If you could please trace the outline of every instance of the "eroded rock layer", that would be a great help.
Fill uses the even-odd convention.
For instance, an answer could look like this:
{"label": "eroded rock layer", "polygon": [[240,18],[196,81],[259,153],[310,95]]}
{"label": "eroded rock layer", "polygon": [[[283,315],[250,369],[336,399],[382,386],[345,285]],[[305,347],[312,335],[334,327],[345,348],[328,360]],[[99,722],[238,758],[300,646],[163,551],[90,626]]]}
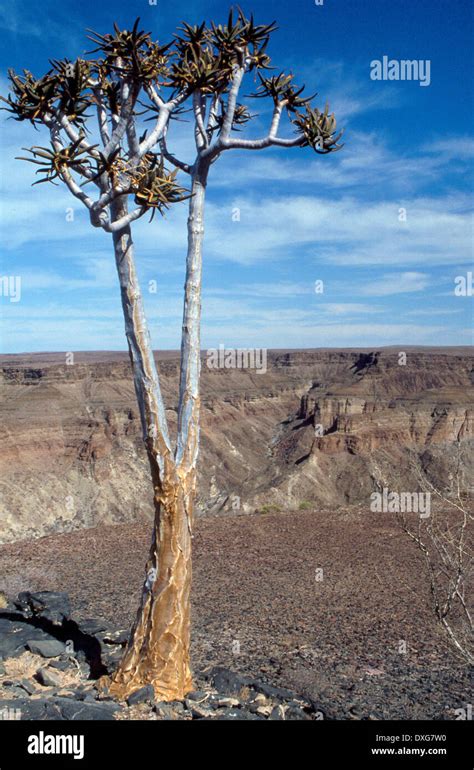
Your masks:
{"label": "eroded rock layer", "polygon": [[[371,492],[384,486],[413,492],[420,488],[420,476],[448,495],[457,490],[458,481],[463,494],[468,495],[474,468],[473,453],[474,412],[472,351],[464,348],[405,349],[406,361],[398,349],[269,351],[266,373],[250,369],[209,369],[203,353],[202,451],[200,459],[199,508],[202,513],[248,512],[272,506],[288,509],[320,505],[330,508],[345,503],[369,504]],[[2,413],[0,543],[93,526],[150,519],[152,512],[151,490],[128,358],[122,353],[78,353],[72,366],[61,353],[0,357],[0,388]],[[178,355],[171,353],[156,354],[169,420],[174,430],[177,404]]]}

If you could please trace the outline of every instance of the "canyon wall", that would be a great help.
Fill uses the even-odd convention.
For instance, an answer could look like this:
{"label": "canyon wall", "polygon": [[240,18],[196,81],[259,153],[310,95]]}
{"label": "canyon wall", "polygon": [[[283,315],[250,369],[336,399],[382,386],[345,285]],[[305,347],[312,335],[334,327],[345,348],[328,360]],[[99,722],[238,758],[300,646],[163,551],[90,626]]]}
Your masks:
{"label": "canyon wall", "polygon": [[[406,364],[400,364],[399,349],[275,351],[269,352],[267,370],[208,368],[203,354],[202,385],[202,436],[198,514],[244,513],[274,506],[292,510],[312,506],[329,510],[343,504],[369,505],[370,492],[383,486],[415,492],[420,486],[420,474],[443,493],[453,494],[459,481],[463,495],[472,493],[474,432],[473,353],[464,348],[406,349]],[[63,354],[0,357],[1,430],[0,467],[0,543],[37,537],[52,533],[128,521],[149,521],[152,514],[152,495],[128,357],[119,353],[77,353],[73,365],[67,365]],[[156,355],[171,431],[175,428],[179,361],[176,353]]]}

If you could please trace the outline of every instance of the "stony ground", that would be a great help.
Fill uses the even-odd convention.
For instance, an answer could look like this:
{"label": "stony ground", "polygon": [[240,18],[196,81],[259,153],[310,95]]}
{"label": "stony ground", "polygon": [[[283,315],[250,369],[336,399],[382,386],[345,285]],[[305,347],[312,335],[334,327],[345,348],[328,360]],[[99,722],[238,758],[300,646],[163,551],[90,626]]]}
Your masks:
{"label": "stony ground", "polygon": [[[208,667],[205,671],[194,674],[195,688],[180,701],[164,702],[158,700],[151,684],[131,692],[125,702],[118,702],[110,696],[104,680],[98,678],[96,651],[101,654],[101,668],[115,664],[121,655],[123,634],[98,620],[77,622],[70,617],[70,607],[67,594],[47,591],[20,595],[20,599],[26,595],[30,600],[19,611],[20,603],[16,601],[0,611],[0,652],[3,656],[0,662],[0,721],[23,720],[57,721],[98,720],[155,720],[300,721],[322,721],[330,716],[312,699],[221,667]],[[51,599],[56,606],[66,607],[66,613],[56,624],[47,619]],[[23,610],[27,604],[36,610],[32,613]]]}
{"label": "stony ground", "polygon": [[[354,508],[331,513],[307,511],[199,519],[196,525],[193,600],[193,666],[200,673],[218,665],[305,696],[321,706],[326,718],[351,719],[454,719],[454,711],[472,701],[467,666],[451,649],[430,610],[429,582],[418,550],[385,514],[374,514]],[[13,598],[21,590],[65,590],[71,597],[73,618],[103,618],[115,628],[131,624],[137,606],[150,534],[147,525],[121,525],[44,538],[28,543],[0,546],[0,588]]]}

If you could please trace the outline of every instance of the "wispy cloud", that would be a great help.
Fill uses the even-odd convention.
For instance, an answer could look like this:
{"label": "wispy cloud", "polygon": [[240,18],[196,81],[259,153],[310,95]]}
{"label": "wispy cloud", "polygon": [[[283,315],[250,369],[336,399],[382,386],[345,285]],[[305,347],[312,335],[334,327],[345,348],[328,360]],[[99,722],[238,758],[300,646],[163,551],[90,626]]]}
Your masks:
{"label": "wispy cloud", "polygon": [[[453,271],[470,270],[472,257],[472,209],[468,186],[474,140],[462,131],[448,134],[440,123],[439,132],[406,136],[389,128],[410,97],[396,84],[378,89],[354,73],[348,63],[308,59],[298,78],[311,90],[312,74],[317,71],[322,104],[327,97],[347,135],[344,151],[328,158],[312,155],[308,149],[287,153],[276,147],[267,153],[228,152],[211,169],[206,207],[205,282],[203,309],[203,344],[270,347],[347,346],[403,344],[460,344],[470,342],[468,302],[453,298]],[[123,348],[125,343],[110,234],[91,228],[87,212],[63,189],[47,185],[31,188],[35,167],[14,160],[21,147],[50,142],[45,132],[35,133],[29,125],[4,120],[5,113],[0,113],[2,175],[0,189],[3,198],[0,226],[4,249],[2,270],[22,277],[22,301],[1,304],[6,349],[38,349]],[[182,308],[183,259],[186,248],[186,203],[148,224],[148,218],[134,224],[138,269],[155,347],[178,347]],[[27,18],[18,1],[0,11],[0,28],[22,40],[41,40],[42,22],[38,15]],[[60,43],[65,51],[75,24],[72,3],[66,0],[52,20],[52,0],[46,0],[45,12],[52,35],[63,35]],[[190,162],[194,154],[190,124],[172,123],[169,148]],[[263,135],[268,128],[268,112],[261,111],[251,135]],[[325,293],[317,297],[313,282],[324,277]],[[157,294],[148,291],[148,281],[157,280]],[[66,210],[73,206],[74,222],[66,221]],[[282,132],[290,136],[293,128],[287,123]],[[0,93],[5,93],[5,82],[0,78]],[[83,23],[76,31],[82,42]],[[70,50],[80,49],[73,38]]]}
{"label": "wispy cloud", "polygon": [[452,316],[461,313],[461,309],[441,309],[432,308],[428,309],[420,309],[408,311],[406,314],[407,316],[420,317]]}
{"label": "wispy cloud", "polygon": [[21,0],[9,0],[0,6],[0,29],[23,41],[34,39],[45,41],[45,18],[47,18],[48,44],[52,42],[59,42],[63,45],[67,45],[71,52],[72,59],[74,48],[83,45],[83,31],[75,21],[75,4],[68,0],[58,3],[54,0],[41,0],[41,6],[31,7],[29,13],[25,15],[25,6],[30,5]]}
{"label": "wispy cloud", "polygon": [[362,295],[369,296],[387,296],[391,295],[418,292],[422,291],[430,285],[431,281],[430,277],[427,273],[411,272],[404,272],[402,273],[391,273],[383,275],[378,279],[361,286],[359,290]]}
{"label": "wispy cloud", "polygon": [[[341,265],[397,265],[451,265],[454,259],[460,264],[471,260],[471,214],[464,211],[466,196],[448,196],[434,199],[418,198],[403,200],[408,219],[400,221],[399,202],[368,203],[353,197],[341,197],[335,200],[313,196],[297,195],[280,199],[270,198],[236,198],[230,206],[210,206],[207,247],[215,258],[249,264],[259,260],[273,260],[293,257],[295,250],[305,249],[314,255],[314,262]],[[240,209],[240,222],[232,221],[232,208]],[[284,227],[276,228],[274,223],[284,223]]]}
{"label": "wispy cloud", "polygon": [[[460,160],[468,160],[474,156],[474,138],[469,136],[451,136],[436,140],[424,146],[423,150],[427,153],[431,153],[442,157],[444,162],[448,162],[454,158]],[[469,167],[472,173],[472,167]]]}

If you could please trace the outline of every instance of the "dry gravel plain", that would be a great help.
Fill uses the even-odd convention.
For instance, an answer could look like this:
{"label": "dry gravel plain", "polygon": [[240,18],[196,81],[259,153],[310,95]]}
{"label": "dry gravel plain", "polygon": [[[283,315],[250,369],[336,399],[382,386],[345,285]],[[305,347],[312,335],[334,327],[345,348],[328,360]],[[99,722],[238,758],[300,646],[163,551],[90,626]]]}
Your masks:
{"label": "dry gravel plain", "polygon": [[[196,521],[193,598],[193,664],[196,671],[216,663],[308,695],[319,702],[328,716],[337,719],[455,719],[455,710],[473,701],[467,666],[451,649],[430,608],[429,581],[419,552],[386,514],[374,514],[358,507],[337,511],[303,511],[201,518]],[[128,626],[134,619],[150,535],[150,523],[104,527],[0,546],[0,584],[11,596],[21,590],[60,590],[69,592],[75,617],[104,617],[115,625]]]}

